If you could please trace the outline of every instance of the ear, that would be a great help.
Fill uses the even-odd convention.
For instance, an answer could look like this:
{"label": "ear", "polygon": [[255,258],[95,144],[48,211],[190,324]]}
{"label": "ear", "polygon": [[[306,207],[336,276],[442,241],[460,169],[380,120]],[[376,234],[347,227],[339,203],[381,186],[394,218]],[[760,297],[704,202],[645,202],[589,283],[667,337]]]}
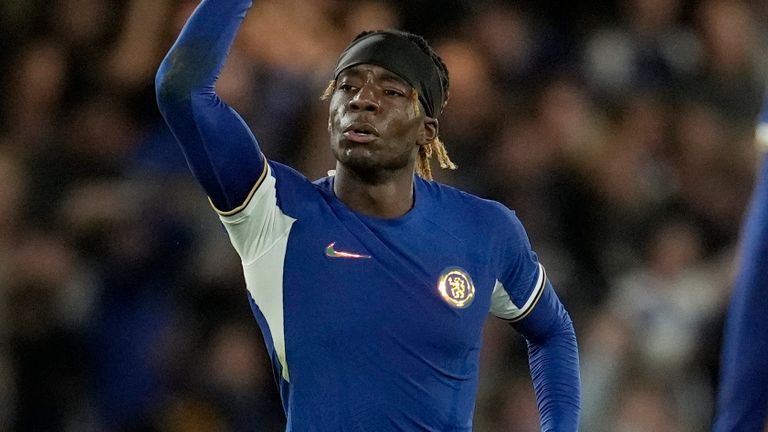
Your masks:
{"label": "ear", "polygon": [[439,124],[436,118],[429,117],[425,117],[421,128],[417,142],[418,146],[423,146],[431,143],[437,138],[439,129]]}

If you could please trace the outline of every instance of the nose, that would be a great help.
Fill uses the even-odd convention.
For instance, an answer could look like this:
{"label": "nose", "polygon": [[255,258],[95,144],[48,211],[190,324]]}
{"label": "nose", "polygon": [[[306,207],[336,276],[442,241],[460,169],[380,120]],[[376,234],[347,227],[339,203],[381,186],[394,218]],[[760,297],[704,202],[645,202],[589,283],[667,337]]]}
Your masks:
{"label": "nose", "polygon": [[378,99],[375,96],[374,90],[370,84],[365,83],[349,102],[349,107],[354,111],[368,111],[373,112],[378,111],[379,107]]}

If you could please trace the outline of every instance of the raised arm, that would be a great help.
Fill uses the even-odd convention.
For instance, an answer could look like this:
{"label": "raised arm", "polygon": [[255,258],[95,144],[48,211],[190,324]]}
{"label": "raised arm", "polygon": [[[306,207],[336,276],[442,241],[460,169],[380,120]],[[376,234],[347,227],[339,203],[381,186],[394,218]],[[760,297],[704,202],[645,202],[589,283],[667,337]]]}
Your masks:
{"label": "raised arm", "polygon": [[239,115],[216,95],[214,87],[241,23],[252,4],[251,0],[203,0],[186,23],[179,37],[162,62],[157,73],[155,82],[158,105],[163,116],[182,148],[191,170],[210,198],[214,206],[221,211],[233,210],[243,203],[264,170],[265,160],[251,131]]}
{"label": "raised arm", "polygon": [[757,140],[762,149],[760,170],[742,232],[738,272],[727,317],[721,361],[721,372],[716,416],[714,426],[714,432],[761,431],[768,425],[768,190],[768,98],[766,98],[757,133]]}

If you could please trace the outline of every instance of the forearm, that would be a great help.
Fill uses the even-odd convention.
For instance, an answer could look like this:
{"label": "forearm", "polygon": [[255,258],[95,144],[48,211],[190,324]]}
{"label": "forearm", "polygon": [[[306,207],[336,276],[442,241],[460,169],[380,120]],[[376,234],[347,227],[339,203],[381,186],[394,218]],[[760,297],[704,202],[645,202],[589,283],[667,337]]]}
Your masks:
{"label": "forearm", "polygon": [[577,348],[575,334],[572,327],[552,337],[544,344],[529,343],[529,363],[541,419],[542,431],[577,431],[578,423],[580,408],[580,392]]}
{"label": "forearm", "polygon": [[179,37],[161,64],[155,80],[158,105],[163,116],[182,148],[192,171],[216,207],[222,210],[233,209],[243,202],[261,173],[265,162],[254,137],[240,116],[216,96],[214,87],[242,21],[251,5],[251,0],[204,0],[197,8],[183,28]]}
{"label": "forearm", "polygon": [[551,286],[547,286],[538,304],[529,317],[516,326],[528,340],[529,364],[541,420],[541,430],[555,432],[576,432],[578,428],[581,401],[578,350],[573,324]]}

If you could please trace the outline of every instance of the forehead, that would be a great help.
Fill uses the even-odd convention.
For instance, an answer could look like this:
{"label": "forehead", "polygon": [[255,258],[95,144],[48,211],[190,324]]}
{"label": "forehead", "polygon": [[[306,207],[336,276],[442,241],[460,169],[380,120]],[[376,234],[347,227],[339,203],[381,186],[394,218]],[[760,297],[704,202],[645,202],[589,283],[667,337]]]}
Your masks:
{"label": "forehead", "polygon": [[404,86],[411,87],[409,83],[408,83],[398,75],[381,66],[370,64],[359,64],[347,68],[340,72],[337,79],[341,80],[345,78],[359,78],[371,75],[378,81],[398,83]]}

